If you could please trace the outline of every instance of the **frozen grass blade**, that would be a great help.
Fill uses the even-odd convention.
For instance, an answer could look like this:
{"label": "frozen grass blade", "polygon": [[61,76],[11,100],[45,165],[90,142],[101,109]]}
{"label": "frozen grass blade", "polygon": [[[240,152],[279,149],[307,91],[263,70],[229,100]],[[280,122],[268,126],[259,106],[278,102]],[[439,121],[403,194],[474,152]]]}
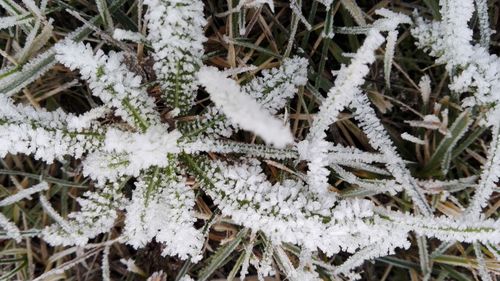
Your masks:
{"label": "frozen grass blade", "polygon": [[[16,66],[7,68],[0,73],[0,93],[9,96],[13,95],[20,91],[23,88],[42,76],[48,70],[55,65],[55,54],[52,48],[40,54],[34,59],[22,66]],[[67,39],[72,39],[76,41],[80,41],[91,32],[91,29],[86,27],[81,27],[67,36]],[[127,0],[116,0],[110,7],[110,11],[115,12]],[[99,16],[92,18],[91,22],[93,23],[101,20]]]}
{"label": "frozen grass blade", "polygon": [[112,19],[111,14],[108,8],[106,0],[96,0],[96,4],[100,15],[100,17],[104,26],[107,30],[113,30],[114,24]]}
{"label": "frozen grass blade", "polygon": [[479,21],[480,35],[480,42],[481,46],[487,49],[489,49],[490,43],[490,39],[492,32],[490,26],[490,22],[488,8],[488,1],[486,0],[474,0]]}

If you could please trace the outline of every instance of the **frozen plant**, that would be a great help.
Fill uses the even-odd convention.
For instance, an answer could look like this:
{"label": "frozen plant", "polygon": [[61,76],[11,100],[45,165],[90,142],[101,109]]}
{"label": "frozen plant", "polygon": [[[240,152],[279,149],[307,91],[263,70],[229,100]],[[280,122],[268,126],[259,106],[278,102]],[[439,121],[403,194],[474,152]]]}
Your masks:
{"label": "frozen plant", "polygon": [[[360,26],[335,28],[325,24],[324,36],[334,41],[335,32],[366,35],[360,46],[334,74],[334,81],[324,97],[310,83],[309,61],[305,55],[288,56],[293,47],[293,37],[273,66],[261,71],[241,60],[241,68],[220,69],[209,63],[211,54],[205,54],[206,33],[204,27],[214,18],[206,19],[202,0],[145,0],[144,29],[139,32],[115,28],[102,1],[97,8],[106,18],[108,31],[97,30],[99,35],[118,46],[125,43],[116,40],[136,42],[152,60],[151,73],[145,74],[135,69],[128,48],[116,52],[80,42],[82,38],[72,33],[24,66],[29,70],[50,57],[77,74],[101,104],[80,115],[57,109],[40,108],[9,97],[21,83],[0,95],[0,156],[24,154],[47,164],[62,163],[75,166],[75,170],[63,169],[64,176],[82,175],[88,189],[77,198],[78,210],[67,215],[58,211],[56,186],[62,181],[41,177],[39,184],[19,190],[0,199],[1,208],[35,197],[53,224],[29,234],[1,213],[0,224],[4,236],[19,241],[34,234],[53,246],[77,246],[81,249],[92,249],[97,238],[103,237],[103,279],[110,280],[110,257],[113,243],[122,243],[138,250],[153,242],[161,244],[161,255],[185,260],[186,268],[201,261],[209,265],[200,269],[199,280],[205,280],[242,244],[244,249],[240,259],[242,279],[254,267],[260,280],[281,270],[289,280],[321,280],[325,277],[353,279],[360,278],[357,268],[367,261],[403,251],[418,244],[424,280],[433,272],[426,238],[441,240],[440,252],[454,242],[473,243],[482,278],[489,279],[481,245],[494,249],[500,242],[500,221],[483,213],[500,177],[500,58],[489,53],[483,1],[476,1],[481,18],[482,44],[473,44],[473,29],[467,24],[474,11],[474,1],[441,1],[441,21],[428,21],[416,15],[415,25],[409,16],[383,8],[375,11],[376,19],[371,24],[354,1],[340,1]],[[403,120],[407,127],[438,131],[453,148],[472,122],[469,112],[484,111],[485,117],[475,116],[477,123],[490,128],[493,134],[482,170],[478,175],[448,180],[449,165],[442,169],[442,178],[419,177],[396,144],[395,135],[413,145],[427,146],[429,134],[391,133],[373,107],[368,91],[372,85],[368,78],[385,42],[383,57],[385,85],[389,89],[400,27],[412,25],[412,34],[420,47],[445,66],[451,78],[449,88],[461,103],[460,113],[452,125],[448,127],[449,109],[435,108],[435,112],[419,114],[422,120]],[[328,132],[347,113],[372,151],[334,142]],[[440,213],[437,196],[443,194],[457,202],[454,192],[470,188],[477,179],[477,184],[469,204],[455,217]],[[220,221],[239,232],[212,254],[213,246],[209,241],[211,228]],[[218,17],[245,12],[247,8],[274,9],[273,1],[243,1]],[[300,21],[312,30],[312,26],[301,12],[302,0],[289,2],[294,18],[291,23],[294,34]],[[426,74],[415,87],[426,105],[433,101],[431,79]],[[30,23],[22,17],[5,17],[0,20],[0,29]],[[401,196],[406,212],[384,205],[385,196]],[[40,279],[80,263],[76,261],[42,274]],[[323,0],[328,18],[333,21],[333,1]],[[323,261],[342,253],[340,264],[333,266]],[[303,116],[310,126],[306,129],[293,125]],[[130,271],[141,272],[131,259],[124,262]],[[445,150],[442,163],[449,164],[453,150]],[[34,24],[52,23],[40,16]],[[184,272],[177,280],[192,280]],[[291,105],[295,105],[308,113],[295,112]],[[255,255],[253,249],[264,248],[262,255]],[[304,101],[305,96],[313,101],[311,106]]]}

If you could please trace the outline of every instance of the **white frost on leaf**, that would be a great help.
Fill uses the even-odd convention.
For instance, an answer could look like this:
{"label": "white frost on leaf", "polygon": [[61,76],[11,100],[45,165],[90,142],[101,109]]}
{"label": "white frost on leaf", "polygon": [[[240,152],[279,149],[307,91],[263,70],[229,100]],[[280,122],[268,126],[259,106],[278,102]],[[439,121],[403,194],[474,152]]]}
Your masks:
{"label": "white frost on leaf", "polygon": [[206,40],[203,30],[206,22],[203,12],[204,6],[202,0],[145,0],[144,4],[148,6],[145,16],[147,23],[148,31],[147,38],[153,47],[155,63],[153,67],[158,78],[168,105],[179,109],[183,114],[192,106],[198,86],[195,77],[195,73],[202,64],[202,58],[204,50],[203,44]]}
{"label": "white frost on leaf", "polygon": [[0,207],[6,206],[14,203],[26,198],[30,198],[30,195],[43,191],[48,189],[48,185],[46,182],[42,182],[38,184],[20,191],[1,200],[0,201]]}
{"label": "white frost on leaf", "polygon": [[338,114],[350,104],[351,100],[355,94],[361,92],[360,88],[364,82],[364,77],[368,74],[369,70],[368,65],[375,61],[375,51],[385,40],[379,32],[372,30],[368,35],[363,44],[353,58],[349,66],[343,66],[338,73],[334,86],[329,91],[326,99],[321,105],[318,113],[315,117],[307,139],[298,144],[300,154],[302,159],[310,161],[308,165],[309,168],[307,176],[310,189],[318,193],[323,193],[328,192],[328,178],[329,172],[326,167],[328,147],[333,146],[325,141],[326,135],[325,130],[338,119]]}
{"label": "white frost on leaf", "polygon": [[360,48],[355,55],[348,66],[343,66],[339,72],[333,86],[328,93],[326,100],[322,104],[317,115],[314,120],[307,139],[324,139],[326,136],[325,131],[329,125],[336,121],[338,115],[350,102],[355,93],[361,92],[360,88],[365,81],[364,77],[369,73],[369,65],[375,61],[375,51],[385,40],[379,32],[372,30],[370,32]]}
{"label": "white frost on leaf", "polygon": [[99,147],[101,142],[100,135],[104,132],[95,123],[89,124],[86,121],[86,129],[70,127],[68,123],[78,118],[72,114],[68,114],[59,109],[50,112],[44,109],[36,109],[31,106],[27,106],[20,104],[15,105],[11,99],[3,95],[0,95],[0,102],[2,105],[0,108],[0,157],[5,157],[7,153],[16,154],[20,153],[31,154],[37,159],[50,163],[56,160],[61,160],[64,156],[69,155],[77,158],[81,158],[85,152],[93,151]]}
{"label": "white frost on leaf", "polygon": [[6,232],[6,236],[13,239],[17,242],[21,242],[22,237],[19,228],[4,215],[0,212],[0,227]]}
{"label": "white frost on leaf", "polygon": [[83,163],[83,171],[85,175],[102,182],[106,180],[113,181],[120,177],[125,175],[134,176],[139,176],[140,171],[145,170],[152,166],[165,167],[170,163],[167,156],[170,153],[179,153],[180,149],[177,144],[177,142],[181,135],[179,131],[175,130],[168,133],[168,128],[164,125],[151,126],[145,133],[134,133],[123,131],[116,129],[109,129],[106,134],[103,147],[98,151],[87,156]]}
{"label": "white frost on leaf", "polygon": [[138,43],[146,41],[146,40],[142,34],[137,32],[133,32],[133,31],[116,28],[113,32],[113,38],[121,41],[126,40]]}
{"label": "white frost on leaf", "polygon": [[86,129],[90,129],[98,126],[98,122],[96,120],[100,118],[104,118],[109,112],[110,114],[110,109],[106,106],[100,106],[92,109],[80,115],[76,116],[72,115],[68,116],[67,123],[68,121],[68,129],[75,130],[79,132],[83,131]]}
{"label": "white frost on leaf", "polygon": [[68,214],[68,220],[62,219],[48,203],[47,198],[40,201],[44,207],[49,212],[56,223],[44,229],[42,235],[43,239],[52,245],[57,245],[70,246],[75,245],[82,246],[88,243],[89,239],[93,238],[99,234],[107,232],[112,228],[118,215],[118,210],[124,208],[126,200],[121,190],[123,183],[119,182],[115,182],[104,186],[97,186],[98,190],[94,192],[89,191],[85,192],[83,196],[77,199],[80,206],[80,211]]}
{"label": "white frost on leaf", "polygon": [[432,90],[431,87],[431,81],[429,76],[427,75],[423,75],[418,85],[421,94],[422,100],[424,104],[428,104]]}
{"label": "white frost on leaf", "polygon": [[252,80],[247,84],[242,87],[242,91],[253,97],[255,99],[266,109],[272,114],[275,114],[286,105],[286,102],[290,100],[297,92],[299,86],[304,86],[307,82],[307,72],[308,62],[306,58],[294,57],[285,59],[280,67],[262,71],[262,76],[256,78]]}
{"label": "white frost on leaf", "polygon": [[500,99],[500,59],[497,55],[489,54],[488,50],[482,46],[473,44],[473,31],[468,24],[474,12],[474,0],[456,1],[440,0],[441,9],[439,13],[443,16],[441,21],[427,21],[419,17],[411,33],[417,40],[417,46],[429,52],[430,55],[436,57],[436,63],[445,64],[447,72],[451,74],[451,83],[448,88],[458,93],[474,92],[472,96],[468,96],[462,99],[462,106],[471,107],[477,105],[485,105],[497,103]]}
{"label": "white frost on leaf", "polygon": [[107,56],[102,50],[98,50],[95,54],[89,44],[78,43],[71,41],[64,41],[55,45],[56,56],[57,60],[72,70],[78,69],[83,78],[88,81],[93,94],[98,97],[109,107],[115,109],[115,113],[131,125],[144,132],[149,126],[159,124],[160,122],[159,114],[155,109],[155,104],[153,98],[149,97],[144,89],[141,88],[141,77],[135,74],[128,69],[123,62],[124,57],[122,53],[110,52]]}
{"label": "white frost on leaf", "polygon": [[125,227],[124,234],[129,244],[136,248],[143,247],[154,238],[160,243],[165,244],[161,255],[177,256],[182,259],[189,259],[193,262],[199,261],[202,257],[201,250],[204,242],[202,232],[193,227],[195,220],[192,209],[195,203],[195,198],[193,190],[186,186],[182,179],[174,175],[169,175],[172,171],[160,169],[139,178],[135,185],[130,204],[126,207],[127,215],[125,221]]}
{"label": "white frost on leaf", "polygon": [[[307,71],[308,63],[306,59],[298,57],[284,59],[280,67],[262,71],[262,75],[255,78],[241,87],[241,90],[254,98],[265,109],[274,114],[283,109],[287,103],[296,95],[300,86],[304,86],[307,82]],[[220,108],[214,107],[209,107],[206,113],[201,116],[195,123],[193,130],[204,128],[205,132],[210,135],[217,135],[225,137],[230,137],[235,130],[239,129],[238,125],[233,123],[221,112]],[[228,74],[232,71],[225,71],[224,74]]]}
{"label": "white frost on leaf", "polygon": [[412,142],[416,144],[425,145],[425,140],[419,139],[419,138],[412,135],[406,132],[405,131],[402,135],[401,133],[401,138],[410,142]]}
{"label": "white frost on leaf", "polygon": [[248,160],[239,164],[229,165],[219,161],[212,164],[212,173],[210,177],[213,186],[207,187],[207,191],[224,215],[229,216],[236,223],[257,231],[262,231],[274,244],[287,243],[298,244],[311,251],[321,250],[328,255],[332,255],[341,251],[354,252],[359,248],[365,247],[385,237],[394,235],[395,230],[389,227],[380,227],[371,224],[369,218],[373,216],[372,205],[369,201],[357,199],[351,200],[343,200],[337,203],[336,198],[327,194],[318,196],[308,191],[306,186],[300,181],[286,180],[281,183],[271,184],[263,173],[257,160]]}
{"label": "white frost on leaf", "polygon": [[488,201],[491,195],[497,187],[497,183],[500,178],[500,119],[496,125],[492,128],[493,136],[493,140],[491,141],[489,150],[488,150],[486,162],[482,168],[482,172],[480,178],[479,183],[476,188],[475,193],[465,213],[464,219],[476,220],[480,216],[482,209],[488,205]]}
{"label": "white frost on leaf", "polygon": [[356,94],[352,101],[351,106],[354,112],[354,118],[358,121],[361,128],[367,137],[371,146],[379,151],[385,156],[388,161],[386,164],[387,169],[389,170],[396,181],[404,187],[409,194],[416,205],[424,215],[428,216],[432,214],[432,211],[423,193],[416,180],[412,175],[405,162],[399,154],[382,122],[377,116],[368,99],[365,95]]}
{"label": "white frost on leaf", "polygon": [[213,67],[203,67],[198,73],[199,82],[203,85],[209,94],[211,99],[220,110],[234,123],[243,129],[251,131],[261,137],[266,143],[270,143],[279,148],[285,147],[288,144],[294,143],[293,137],[289,128],[281,121],[273,116],[270,112],[266,110],[254,99],[249,95],[241,90],[241,87],[233,80],[228,78],[220,71]]}

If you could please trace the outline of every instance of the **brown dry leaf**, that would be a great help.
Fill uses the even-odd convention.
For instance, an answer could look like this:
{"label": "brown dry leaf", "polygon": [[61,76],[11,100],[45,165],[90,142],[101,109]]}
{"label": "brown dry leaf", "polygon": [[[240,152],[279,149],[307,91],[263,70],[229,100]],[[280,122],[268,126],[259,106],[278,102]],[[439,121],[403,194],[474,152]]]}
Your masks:
{"label": "brown dry leaf", "polygon": [[393,109],[393,105],[389,100],[385,99],[383,95],[377,92],[371,91],[367,94],[369,98],[372,102],[382,114],[385,114]]}

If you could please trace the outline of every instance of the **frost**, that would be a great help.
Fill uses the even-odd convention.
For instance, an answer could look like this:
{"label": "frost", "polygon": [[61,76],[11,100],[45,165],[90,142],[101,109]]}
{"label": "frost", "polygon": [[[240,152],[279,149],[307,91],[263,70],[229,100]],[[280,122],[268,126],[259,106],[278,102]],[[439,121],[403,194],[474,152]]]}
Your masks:
{"label": "frost", "polygon": [[465,216],[477,217],[491,194],[492,189],[499,177],[498,172],[500,165],[498,149],[500,89],[500,59],[495,55],[489,54],[485,43],[489,36],[486,24],[484,18],[485,10],[483,1],[476,1],[478,8],[478,13],[481,18],[483,45],[473,45],[473,30],[467,25],[474,11],[474,1],[470,0],[464,1],[452,1],[440,0],[442,20],[429,22],[419,18],[412,32],[418,41],[418,46],[429,52],[430,55],[437,57],[437,62],[446,65],[446,69],[451,75],[452,82],[448,87],[459,94],[469,93],[473,94],[462,99],[462,105],[466,107],[485,106],[489,107],[486,119],[488,125],[492,126],[493,138],[481,176],[478,188],[467,211]]}
{"label": "frost", "polygon": [[77,198],[81,208],[79,212],[70,213],[67,220],[63,219],[51,206],[45,197],[39,198],[42,205],[49,215],[54,219],[56,223],[44,229],[42,236],[50,245],[79,245],[81,246],[87,244],[88,240],[102,233],[108,232],[113,226],[118,215],[117,211],[124,206],[125,200],[122,193],[122,183],[117,182],[106,186],[98,186],[99,191],[93,192],[87,191],[83,197]]}
{"label": "frost", "polygon": [[411,126],[414,127],[419,127],[433,130],[437,130],[441,128],[442,127],[442,123],[438,116],[437,116],[433,114],[429,114],[429,115],[424,116],[422,121],[418,120],[416,120],[404,121],[407,123]]}
{"label": "frost", "polygon": [[194,192],[183,183],[181,179],[174,175],[172,170],[167,169],[165,170],[158,170],[139,179],[136,183],[136,187],[133,193],[131,203],[126,207],[127,215],[125,222],[125,227],[124,234],[129,244],[136,248],[143,247],[154,238],[158,242],[163,243],[165,247],[162,253],[163,255],[178,256],[182,259],[190,259],[195,262],[201,259],[201,249],[204,242],[202,233],[193,226],[194,220],[192,209],[194,205]]}
{"label": "frost", "polygon": [[475,194],[466,212],[466,218],[475,219],[481,214],[481,210],[487,205],[487,202],[497,185],[496,184],[500,177],[500,124],[498,124],[493,127],[493,140],[490,145],[485,165],[482,167],[483,171],[481,174],[479,183],[476,189]]}
{"label": "frost", "polygon": [[17,242],[21,242],[22,236],[21,238],[21,233],[18,227],[6,217],[1,213],[0,214],[0,226],[3,230],[7,231],[6,232],[7,237],[14,239]]}
{"label": "frost", "polygon": [[145,41],[145,39],[142,35],[141,33],[121,29],[117,28],[113,31],[113,38],[121,41],[126,40],[132,41],[135,42],[141,42]]}
{"label": "frost", "polygon": [[134,176],[138,176],[140,172],[152,166],[162,167],[166,167],[170,162],[167,156],[171,153],[179,153],[180,149],[176,143],[181,135],[178,131],[167,132],[167,126],[161,125],[150,127],[145,133],[132,133],[123,131],[116,129],[109,129],[105,136],[102,149],[87,156],[83,164],[83,170],[84,174],[101,182],[108,180],[114,181],[120,177],[125,175]]}
{"label": "frost", "polygon": [[376,31],[371,31],[349,65],[342,67],[337,76],[334,87],[329,92],[326,101],[320,107],[319,113],[314,120],[313,125],[307,139],[322,139],[326,136],[324,132],[330,124],[336,121],[338,113],[348,105],[353,94],[361,91],[360,87],[364,82],[364,76],[368,75],[369,69],[368,65],[375,61],[374,51],[384,42],[384,38]]}
{"label": "frost", "polygon": [[195,141],[187,143],[181,145],[183,150],[190,153],[209,152],[213,152],[223,154],[233,153],[238,154],[243,154],[248,156],[269,158],[270,159],[278,159],[280,160],[289,158],[294,159],[298,158],[297,152],[293,149],[280,149],[264,145],[256,145],[220,140],[216,140],[205,138],[201,138]]}
{"label": "frost", "polygon": [[153,56],[155,60],[154,69],[160,81],[167,103],[174,108],[178,108],[183,113],[191,107],[196,94],[197,84],[195,77],[196,72],[202,64],[201,59],[203,52],[203,44],[206,39],[203,33],[203,27],[206,23],[203,13],[203,2],[200,0],[147,0],[143,2],[149,7],[145,16],[148,28],[148,33],[147,38],[151,43],[154,50]]}
{"label": "frost", "polygon": [[1,17],[0,20],[0,29],[2,29],[14,26],[20,24],[28,22],[33,19],[31,19],[26,17],[28,15],[23,15],[25,16],[13,16]]}
{"label": "frost", "polygon": [[420,93],[421,91],[422,101],[425,103],[423,104],[428,104],[432,89],[431,88],[431,83],[430,79],[428,75],[423,75],[418,85],[419,87]]}
{"label": "frost", "polygon": [[367,136],[372,147],[382,152],[388,161],[386,164],[387,168],[394,177],[397,182],[404,186],[422,213],[426,215],[431,215],[432,212],[424,196],[422,191],[406,166],[404,161],[400,156],[380,120],[376,115],[374,110],[369,106],[369,102],[366,96],[360,95],[358,94],[354,99],[351,105],[355,111],[354,114],[364,132]]}
{"label": "frost", "polygon": [[298,57],[292,57],[294,58],[285,59],[281,67],[263,71],[262,76],[254,79],[242,87],[242,91],[248,94],[258,101],[260,104],[272,114],[276,114],[278,110],[282,109],[285,105],[296,93],[299,86],[304,86],[307,82],[307,69],[308,63],[306,59]]}
{"label": "frost", "polygon": [[354,94],[360,92],[360,87],[364,82],[364,76],[368,74],[369,70],[368,64],[372,63],[375,60],[374,51],[385,41],[378,31],[371,31],[358,51],[348,67],[343,66],[339,72],[335,81],[334,87],[330,90],[326,99],[321,105],[318,113],[314,120],[306,141],[299,143],[299,148],[300,154],[305,160],[309,160],[308,183],[310,184],[310,188],[319,193],[326,193],[328,188],[327,179],[329,172],[326,168],[326,153],[330,145],[323,140],[326,136],[325,131],[329,125],[335,122],[339,113],[350,103]]}
{"label": "frost", "polygon": [[467,97],[462,100],[462,104],[467,107],[496,103],[500,98],[498,95],[500,87],[500,60],[496,55],[492,55],[482,46],[472,44],[472,29],[468,27],[468,22],[472,16],[474,9],[474,4],[472,0],[460,1],[454,1],[440,0],[441,14],[444,15],[442,21],[435,21],[429,22],[418,17],[416,26],[412,30],[412,34],[418,41],[417,45],[427,51],[433,56],[437,57],[436,62],[446,65],[446,69],[451,74],[452,82],[448,87],[457,93],[474,92],[473,97]]}
{"label": "frost", "polygon": [[90,45],[68,41],[55,45],[56,58],[72,70],[79,69],[81,74],[84,79],[88,80],[93,94],[99,97],[108,106],[115,109],[115,113],[120,116],[131,125],[135,126],[139,129],[144,131],[151,125],[155,125],[160,123],[159,116],[155,109],[154,100],[148,96],[145,90],[141,89],[141,78],[130,71],[127,68],[123,63],[123,53],[110,52],[108,56],[100,50],[94,55]]}
{"label": "frost", "polygon": [[[262,71],[262,75],[253,79],[248,83],[242,86],[241,90],[255,99],[261,106],[272,114],[276,114],[285,107],[286,103],[297,93],[299,86],[304,86],[307,81],[307,69],[308,63],[306,59],[296,57],[292,57],[284,60],[280,67]],[[223,114],[219,108],[211,106],[203,116],[193,124],[188,125],[190,131],[202,130],[211,135],[215,134],[226,137],[230,137],[233,132],[239,128],[236,124],[232,124]]]}
{"label": "frost", "polygon": [[406,133],[401,134],[401,138],[408,141],[412,142],[416,144],[425,145],[426,142],[425,141],[414,136],[405,132]]}
{"label": "frost", "polygon": [[41,183],[36,185],[18,192],[16,194],[9,196],[5,198],[0,201],[0,207],[1,207],[12,204],[26,198],[28,198],[33,194],[48,189],[48,185],[45,181]]}
{"label": "frost", "polygon": [[18,105],[14,105],[10,98],[0,95],[0,103],[3,105],[0,108],[0,157],[5,157],[6,153],[18,154],[16,153],[32,154],[35,159],[39,159],[49,163],[62,159],[66,154],[80,159],[84,153],[94,150],[100,146],[101,140],[100,136],[103,131],[93,124],[86,123],[84,127],[88,127],[87,129],[71,127],[68,123],[76,117],[71,114],[67,114],[60,109],[50,112],[43,109],[36,109],[30,106]]}
{"label": "frost", "polygon": [[212,67],[204,67],[199,71],[198,76],[199,81],[206,89],[215,105],[234,123],[243,129],[251,131],[261,137],[266,143],[270,143],[279,148],[285,147],[288,144],[293,143],[293,137],[288,127],[281,121],[272,116],[270,112],[266,110],[254,99],[249,95],[243,92],[238,84],[233,80],[226,77],[223,73]]}
{"label": "frost", "polygon": [[[209,194],[221,208],[222,213],[230,216],[234,222],[264,233],[276,244],[287,242],[300,245],[314,252],[318,248],[330,256],[341,251],[354,252],[357,248],[366,246],[387,235],[389,229],[379,228],[362,219],[372,217],[372,204],[365,200],[344,200],[337,204],[333,194],[327,194],[319,197],[307,191],[307,187],[301,181],[286,180],[282,183],[272,184],[266,179],[256,160],[234,165],[228,165],[221,162],[214,163],[212,167],[213,173],[212,178],[213,186],[208,189]],[[364,231],[370,229],[371,234]]]}

